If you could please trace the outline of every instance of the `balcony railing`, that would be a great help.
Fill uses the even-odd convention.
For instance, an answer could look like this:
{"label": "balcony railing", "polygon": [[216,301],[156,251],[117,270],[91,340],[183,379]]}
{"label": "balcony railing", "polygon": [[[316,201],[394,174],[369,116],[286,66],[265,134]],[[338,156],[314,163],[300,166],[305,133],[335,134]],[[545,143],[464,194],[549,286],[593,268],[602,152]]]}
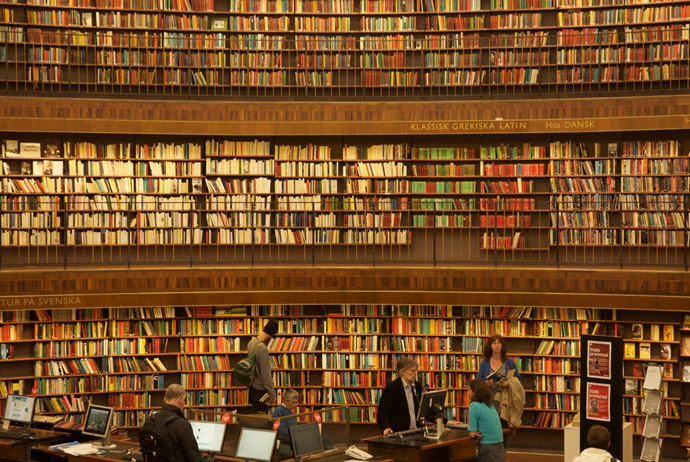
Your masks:
{"label": "balcony railing", "polygon": [[193,267],[209,265],[260,266],[264,265],[355,266],[412,265],[550,266],[669,267],[688,270],[690,207],[685,194],[656,200],[654,195],[601,194],[574,201],[553,195],[551,199],[535,199],[527,208],[523,199],[497,197],[490,201],[470,201],[468,209],[454,209],[454,204],[436,198],[422,207],[409,201],[361,203],[354,211],[347,201],[333,202],[326,197],[287,202],[277,199],[246,201],[242,199],[219,203],[212,200],[168,202],[133,200],[131,196],[96,196],[88,202],[29,198],[23,202],[4,201],[0,214],[0,268],[49,267],[172,265]]}

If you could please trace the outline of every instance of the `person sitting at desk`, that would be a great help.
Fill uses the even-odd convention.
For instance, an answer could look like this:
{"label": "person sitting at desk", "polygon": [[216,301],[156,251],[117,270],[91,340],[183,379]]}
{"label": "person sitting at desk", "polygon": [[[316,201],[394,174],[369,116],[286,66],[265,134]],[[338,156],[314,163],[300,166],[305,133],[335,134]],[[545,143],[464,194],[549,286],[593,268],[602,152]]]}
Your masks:
{"label": "person sitting at desk", "polygon": [[470,381],[469,386],[469,394],[470,404],[469,408],[468,429],[471,438],[479,440],[477,447],[478,451],[477,462],[505,462],[505,449],[503,443],[503,436],[501,423],[498,414],[493,405],[493,396],[489,387],[485,381],[476,379]]}
{"label": "person sitting at desk", "polygon": [[279,418],[284,417],[279,422],[280,424],[277,430],[280,443],[278,451],[281,456],[288,457],[292,457],[292,450],[290,446],[290,441],[289,428],[297,425],[297,421],[295,417],[287,417],[294,415],[294,409],[299,405],[299,394],[296,390],[288,389],[283,395],[282,403],[276,407],[272,415],[273,418]]}
{"label": "person sitting at desk", "polygon": [[419,401],[422,391],[422,386],[417,380],[417,376],[419,367],[417,362],[409,358],[401,358],[397,363],[396,367],[398,378],[387,384],[382,394],[378,405],[377,422],[384,436],[393,433],[418,428],[416,419],[416,415],[419,408]]}
{"label": "person sitting at desk", "polygon": [[177,449],[173,459],[168,462],[203,462],[203,457],[199,450],[191,425],[184,416],[183,412],[186,402],[186,391],[180,384],[173,384],[168,387],[164,396],[164,403],[161,410],[153,416],[159,421],[162,422],[171,417],[175,416],[177,417],[166,424],[167,428],[174,447]]}
{"label": "person sitting at desk", "polygon": [[[299,393],[293,389],[287,389],[283,396],[281,405],[277,406],[272,415],[273,418],[281,418],[279,426],[277,430],[279,439],[281,443],[278,451],[281,456],[292,457],[291,441],[290,437],[289,428],[298,425],[296,417],[289,417],[295,414],[294,409],[296,409],[299,403]],[[333,444],[328,436],[322,435],[321,438],[324,449],[333,447]]]}

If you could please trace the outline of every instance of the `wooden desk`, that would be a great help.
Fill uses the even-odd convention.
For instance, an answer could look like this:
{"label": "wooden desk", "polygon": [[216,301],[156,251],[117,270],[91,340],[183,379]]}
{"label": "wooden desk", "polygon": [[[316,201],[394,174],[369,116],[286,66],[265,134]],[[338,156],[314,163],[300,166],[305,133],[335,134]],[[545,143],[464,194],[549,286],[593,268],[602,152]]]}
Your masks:
{"label": "wooden desk", "polygon": [[467,430],[446,430],[440,440],[416,441],[415,436],[411,436],[401,439],[385,438],[381,436],[366,438],[362,440],[368,444],[368,452],[374,456],[391,458],[396,462],[447,462],[476,460],[476,441],[470,438]]}
{"label": "wooden desk", "polygon": [[[346,455],[343,450],[338,452],[325,455],[314,454],[308,457],[309,462],[343,462],[347,460],[351,460],[352,458]],[[215,459],[217,462],[221,461],[226,462],[245,462],[245,459],[238,459],[234,457],[221,454],[218,454]],[[391,458],[386,458],[376,457],[367,461],[368,462],[396,462]],[[283,460],[282,462],[294,462],[294,459]]]}
{"label": "wooden desk", "polygon": [[69,435],[68,433],[51,431],[52,430],[32,429],[34,433],[31,437],[23,440],[0,439],[0,452],[3,456],[29,460],[30,458],[30,451],[33,446],[40,444],[56,443],[66,439]]}
{"label": "wooden desk", "polygon": [[43,453],[49,456],[54,460],[66,460],[69,462],[124,462],[122,458],[127,450],[139,448],[139,444],[134,442],[113,440],[111,443],[117,446],[113,449],[112,449],[106,454],[101,455],[97,454],[74,456],[63,452],[50,449],[47,446],[40,449]]}

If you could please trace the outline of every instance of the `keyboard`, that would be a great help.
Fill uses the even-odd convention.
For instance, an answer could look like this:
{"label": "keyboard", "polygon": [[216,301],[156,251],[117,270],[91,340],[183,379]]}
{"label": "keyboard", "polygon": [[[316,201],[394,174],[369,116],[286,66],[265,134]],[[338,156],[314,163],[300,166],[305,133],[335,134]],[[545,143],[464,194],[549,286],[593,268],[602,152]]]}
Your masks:
{"label": "keyboard", "polygon": [[35,432],[26,432],[19,430],[10,430],[6,431],[4,430],[0,430],[0,439],[7,439],[18,440],[27,438],[33,435]]}

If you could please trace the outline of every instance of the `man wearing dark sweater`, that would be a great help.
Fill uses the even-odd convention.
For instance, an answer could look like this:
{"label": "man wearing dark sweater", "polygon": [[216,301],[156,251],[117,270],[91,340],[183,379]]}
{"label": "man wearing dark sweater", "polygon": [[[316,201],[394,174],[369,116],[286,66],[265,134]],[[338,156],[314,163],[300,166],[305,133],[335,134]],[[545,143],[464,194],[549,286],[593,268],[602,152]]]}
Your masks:
{"label": "man wearing dark sweater", "polygon": [[174,415],[180,417],[169,422],[167,426],[169,432],[172,440],[175,444],[176,448],[175,458],[169,462],[203,462],[203,457],[200,452],[190,424],[184,416],[183,412],[186,402],[186,391],[180,384],[172,384],[167,389],[164,398],[164,403],[161,410],[157,413],[157,417],[160,421],[164,421],[168,418]]}

